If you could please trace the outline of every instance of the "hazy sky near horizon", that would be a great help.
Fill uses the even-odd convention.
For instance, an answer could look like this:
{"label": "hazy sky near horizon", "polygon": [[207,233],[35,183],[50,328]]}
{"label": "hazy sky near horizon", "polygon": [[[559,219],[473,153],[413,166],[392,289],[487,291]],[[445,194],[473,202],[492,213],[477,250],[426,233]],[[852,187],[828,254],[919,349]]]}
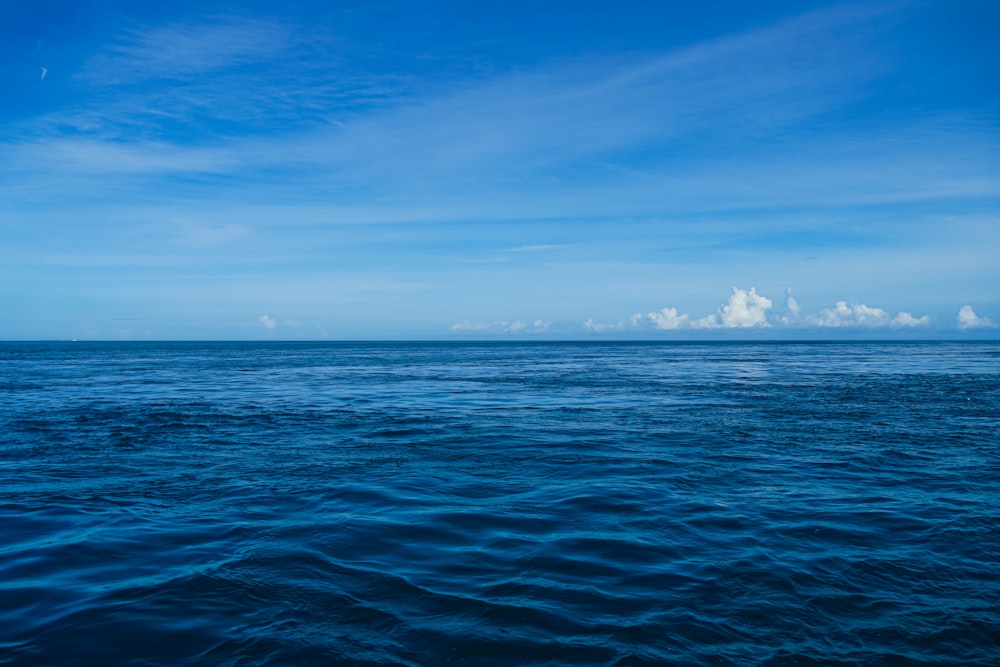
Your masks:
{"label": "hazy sky near horizon", "polygon": [[13,0],[0,5],[0,303],[5,308],[0,339],[601,337],[990,336],[1000,333],[1000,47],[995,37],[1000,4],[986,0],[859,2],[455,2],[58,2]]}

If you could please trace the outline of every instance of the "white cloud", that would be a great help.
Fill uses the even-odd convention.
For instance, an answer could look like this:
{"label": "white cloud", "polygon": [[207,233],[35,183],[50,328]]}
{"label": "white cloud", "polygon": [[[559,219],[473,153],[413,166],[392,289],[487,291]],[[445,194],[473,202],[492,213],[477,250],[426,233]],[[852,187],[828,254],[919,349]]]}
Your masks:
{"label": "white cloud", "polygon": [[[647,314],[644,319],[652,328],[662,330],[689,330],[759,328],[772,327],[767,316],[773,305],[771,299],[757,292],[755,288],[745,289],[733,287],[728,301],[715,312],[696,319],[674,307],[666,307]],[[849,304],[845,301],[839,301],[831,308],[827,308],[814,315],[803,315],[799,304],[787,288],[785,295],[785,311],[776,317],[776,322],[787,328],[830,327],[859,327],[872,328],[883,327],[910,328],[925,327],[931,325],[931,318],[928,314],[918,317],[907,311],[900,311],[894,316],[884,309],[861,304]],[[637,327],[644,318],[637,314],[628,319],[617,322],[599,322],[589,319],[583,325],[586,330],[597,332],[622,329],[628,326]],[[967,305],[959,314],[959,327],[993,326],[989,319],[977,317]]]}
{"label": "white cloud", "polygon": [[767,319],[767,312],[772,306],[772,301],[756,292],[755,288],[746,290],[734,287],[727,303],[720,307],[717,313],[694,319],[687,314],[681,314],[675,307],[666,307],[656,312],[650,312],[647,316],[648,321],[656,328],[663,330],[731,328],[771,327]]}
{"label": "white cloud", "polygon": [[891,318],[884,309],[870,307],[864,304],[857,304],[848,306],[846,301],[838,301],[833,308],[823,309],[815,319],[815,324],[822,327],[839,327],[862,326],[876,327],[889,325]]}
{"label": "white cloud", "polygon": [[656,328],[666,330],[672,330],[684,328],[688,324],[689,316],[686,314],[679,314],[676,308],[670,307],[666,307],[657,312],[652,312],[648,314],[648,318]]}
{"label": "white cloud", "polygon": [[589,317],[583,324],[583,328],[588,331],[597,332],[601,332],[610,330],[614,330],[622,328],[622,322],[612,323],[598,322]]}
{"label": "white cloud", "polygon": [[861,304],[848,305],[846,301],[838,301],[833,308],[824,309],[816,316],[807,318],[807,322],[821,327],[862,327],[871,328],[890,327],[915,327],[926,326],[930,324],[930,317],[926,315],[917,318],[907,311],[902,311],[893,316],[884,309]]}
{"label": "white cloud", "polygon": [[889,314],[884,310],[880,308],[869,307],[863,304],[854,305],[855,314],[859,324],[864,325],[879,326],[883,326],[889,318]]}
{"label": "white cloud", "polygon": [[464,322],[456,323],[451,325],[450,330],[457,332],[478,332],[487,331],[492,325],[488,324],[465,321]]}
{"label": "white cloud", "polygon": [[786,307],[790,315],[797,318],[800,312],[800,307],[796,300],[792,297],[790,288],[788,289],[786,295]]}
{"label": "white cloud", "polygon": [[893,325],[900,326],[911,327],[926,326],[930,324],[930,317],[926,315],[918,318],[914,317],[910,312],[900,311],[893,320]]}
{"label": "white cloud", "polygon": [[851,318],[852,314],[852,309],[848,307],[845,301],[838,301],[834,308],[821,311],[816,320],[816,324],[820,326],[838,327]]}
{"label": "white cloud", "polygon": [[720,310],[721,325],[726,328],[767,327],[771,326],[767,320],[767,312],[772,306],[772,301],[766,297],[759,295],[753,287],[748,291],[733,287],[728,303]]}
{"label": "white cloud", "polygon": [[277,324],[276,320],[265,314],[266,315],[262,315],[258,318],[265,328],[272,330],[276,328]]}
{"label": "white cloud", "polygon": [[784,325],[791,325],[795,323],[799,320],[801,309],[797,301],[792,295],[791,288],[787,288],[785,298],[785,313],[777,317],[778,321]]}
{"label": "white cloud", "polygon": [[450,330],[457,333],[473,333],[496,334],[500,333],[505,334],[541,333],[548,329],[552,323],[537,319],[530,324],[520,319],[512,322],[502,321],[487,323],[466,321],[450,325]]}
{"label": "white cloud", "polygon": [[635,313],[626,319],[615,322],[598,322],[589,318],[583,323],[583,327],[588,331],[598,332],[638,328],[642,321],[643,317],[641,313]]}
{"label": "white cloud", "polygon": [[981,327],[991,327],[996,326],[992,320],[986,317],[982,317],[978,316],[970,305],[965,305],[960,308],[957,317],[957,327],[962,330]]}
{"label": "white cloud", "polygon": [[746,290],[734,287],[728,301],[715,313],[692,320],[690,315],[678,313],[676,307],[663,308],[646,316],[652,325],[658,329],[672,330],[683,329],[737,329],[751,327],[767,327],[771,326],[767,319],[767,311],[771,309],[771,300],[757,293],[756,287]]}

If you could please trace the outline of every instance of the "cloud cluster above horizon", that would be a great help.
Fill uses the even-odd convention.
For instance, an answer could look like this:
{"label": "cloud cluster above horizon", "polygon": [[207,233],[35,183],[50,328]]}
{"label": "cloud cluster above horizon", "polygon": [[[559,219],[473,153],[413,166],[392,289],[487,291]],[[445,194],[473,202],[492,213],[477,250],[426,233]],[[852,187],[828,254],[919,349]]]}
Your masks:
{"label": "cloud cluster above horizon", "polygon": [[0,124],[0,297],[6,308],[0,338],[423,338],[502,335],[763,335],[814,329],[834,338],[868,330],[903,336],[948,332],[968,337],[996,337],[1000,311],[1000,89],[993,85],[1000,48],[989,29],[1000,17],[1000,6],[980,0],[760,3],[712,0],[703,3],[581,2],[436,3],[206,2],[145,5],[116,0],[72,4],[16,0],[0,5]]}
{"label": "cloud cluster above horizon", "polygon": [[[900,311],[893,315],[884,309],[863,304],[849,304],[842,300],[814,314],[803,314],[790,289],[786,291],[783,311],[775,314],[771,298],[758,294],[753,286],[749,290],[733,287],[728,301],[720,306],[716,312],[697,318],[681,313],[674,307],[667,307],[646,314],[636,313],[624,319],[613,322],[597,322],[590,318],[582,323],[583,330],[594,332],[613,332],[648,328],[665,331],[719,329],[737,329],[781,327],[795,329],[851,328],[859,329],[882,329],[886,328],[907,329],[928,328],[933,324],[930,315],[915,316],[908,311]],[[981,328],[992,328],[996,326],[989,318],[979,316],[969,304],[960,308],[951,328],[962,330]]]}
{"label": "cloud cluster above horizon", "polygon": [[[783,309],[776,313],[772,299],[757,293],[755,288],[745,289],[733,287],[729,298],[713,313],[698,317],[680,313],[676,307],[664,307],[657,311],[633,314],[617,321],[599,321],[589,318],[580,325],[585,332],[600,334],[613,334],[662,331],[699,332],[708,330],[759,329],[811,330],[836,329],[873,330],[884,329],[925,330],[937,324],[938,328],[962,331],[1000,327],[989,318],[978,316],[970,304],[962,306],[951,323],[934,323],[929,315],[916,316],[906,311],[900,311],[893,315],[884,309],[863,304],[849,304],[843,300],[814,314],[803,314],[790,289],[786,290]],[[532,326],[523,321],[507,322],[462,322],[451,325],[451,332],[466,334],[541,334],[549,331],[553,323],[536,320]]]}

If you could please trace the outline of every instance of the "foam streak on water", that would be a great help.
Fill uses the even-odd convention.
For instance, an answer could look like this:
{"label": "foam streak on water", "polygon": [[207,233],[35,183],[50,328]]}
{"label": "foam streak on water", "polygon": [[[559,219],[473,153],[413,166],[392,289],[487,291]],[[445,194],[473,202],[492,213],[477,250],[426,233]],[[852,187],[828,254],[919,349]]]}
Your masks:
{"label": "foam streak on water", "polygon": [[0,343],[0,665],[838,665],[997,665],[1000,661],[1000,355],[999,344],[38,344]]}

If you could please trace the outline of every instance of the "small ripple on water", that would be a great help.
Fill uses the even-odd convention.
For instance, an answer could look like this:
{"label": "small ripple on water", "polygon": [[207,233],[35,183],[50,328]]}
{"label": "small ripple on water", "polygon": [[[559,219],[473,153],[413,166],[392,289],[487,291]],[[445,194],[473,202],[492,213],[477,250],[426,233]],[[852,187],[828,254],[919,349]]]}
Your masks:
{"label": "small ripple on water", "polygon": [[466,346],[328,346],[0,346],[0,423],[5,427],[0,459],[0,664],[430,665],[993,664],[1000,655],[998,453],[1000,370],[995,345],[855,346]]}

